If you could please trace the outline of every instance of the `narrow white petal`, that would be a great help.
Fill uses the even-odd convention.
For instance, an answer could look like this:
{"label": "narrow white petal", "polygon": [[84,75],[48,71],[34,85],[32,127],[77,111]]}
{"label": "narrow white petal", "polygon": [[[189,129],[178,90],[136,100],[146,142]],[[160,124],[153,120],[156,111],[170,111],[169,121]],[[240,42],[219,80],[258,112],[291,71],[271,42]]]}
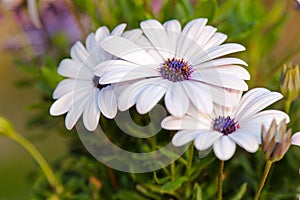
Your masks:
{"label": "narrow white petal", "polygon": [[207,42],[203,47],[204,50],[208,50],[207,49],[215,47],[220,45],[227,39],[227,35],[226,35],[222,33],[215,33]]}
{"label": "narrow white petal", "polygon": [[72,91],[74,89],[75,81],[77,80],[71,79],[65,79],[60,82],[59,83],[54,91],[52,97],[53,95],[53,99],[57,99]]}
{"label": "narrow white petal", "polygon": [[252,95],[248,96],[247,99],[241,99],[244,100],[237,109],[237,111],[235,115],[235,118],[240,121],[242,121],[252,116],[256,113],[262,110],[273,103],[277,101],[283,97],[280,93],[276,92],[271,92],[267,91],[261,94],[259,93],[252,93]]}
{"label": "narrow white petal", "polygon": [[87,36],[86,41],[86,47],[88,52],[90,52],[97,46],[97,42],[95,38],[95,34],[93,33],[91,33]]}
{"label": "narrow white petal", "polygon": [[95,96],[91,96],[90,100],[85,107],[83,113],[83,119],[84,125],[89,131],[93,131],[96,129],[99,122],[100,115],[100,111],[96,101],[96,97]]}
{"label": "narrow white petal", "polygon": [[108,86],[100,90],[97,99],[98,97],[98,105],[100,109],[104,116],[110,119],[114,118],[116,116],[117,112],[117,98],[115,90],[115,87],[109,86]]}
{"label": "narrow white petal", "polygon": [[72,107],[67,114],[65,120],[65,125],[68,130],[71,130],[74,126],[78,120],[81,115],[82,115],[84,108],[86,108],[87,104],[90,99],[91,96],[94,95],[92,92],[92,94],[88,94],[84,95],[86,97],[79,100],[74,100],[72,104]]}
{"label": "narrow white petal", "polygon": [[137,110],[140,114],[145,114],[149,112],[159,101],[164,95],[166,91],[169,88],[170,82],[166,80],[161,80],[161,81],[148,86],[141,92],[137,100],[136,106]]}
{"label": "narrow white petal", "polygon": [[212,67],[216,67],[226,65],[243,65],[248,66],[246,62],[240,59],[236,58],[218,58],[220,59],[210,60],[206,62],[202,63],[201,63],[197,65],[193,65],[194,68],[199,69]]}
{"label": "narrow white petal", "polygon": [[197,131],[193,131],[181,130],[183,131],[178,131],[174,136],[172,140],[172,144],[177,147],[180,146],[182,146],[194,140],[195,136],[197,135]]}
{"label": "narrow white petal", "polygon": [[112,36],[120,36],[124,31],[126,27],[126,24],[124,23],[120,24],[119,25],[115,27],[111,33]]}
{"label": "narrow white petal", "polygon": [[110,37],[101,43],[101,47],[115,56],[134,63],[142,65],[150,65],[158,63],[152,58],[152,56],[139,46],[133,42],[127,39],[121,37],[115,36],[114,37]]}
{"label": "narrow white petal", "polygon": [[209,92],[209,87],[205,84],[199,82],[185,81],[181,83],[186,93],[189,98],[189,101],[199,110],[205,113],[211,113],[213,109],[213,106],[212,97]]}
{"label": "narrow white petal", "polygon": [[221,74],[226,74],[234,76],[244,80],[250,80],[250,75],[248,71],[244,68],[237,65],[224,65],[222,66],[206,68],[203,68],[198,70],[200,73],[205,72],[213,71],[214,74],[216,71]]}
{"label": "narrow white petal", "polygon": [[217,70],[206,70],[204,71],[196,71],[192,73],[190,79],[193,80],[198,81],[216,86],[223,87],[236,90],[240,90],[244,91],[248,90],[248,85],[241,79],[239,77],[233,76],[229,74],[222,73]]}
{"label": "narrow white petal", "polygon": [[73,94],[74,93],[70,92],[60,98],[54,102],[50,108],[50,114],[54,116],[62,115],[63,114],[69,111],[72,106],[72,102]]}
{"label": "narrow white petal", "polygon": [[177,20],[169,20],[163,24],[163,26],[165,29],[169,42],[169,44],[171,52],[176,52],[176,50],[178,39],[181,33],[181,25],[179,21]]}
{"label": "narrow white petal", "polygon": [[[72,47],[70,51],[71,58],[79,62],[85,63],[87,59],[89,56],[88,52],[87,51],[81,42],[77,41]],[[88,66],[91,67],[91,65]]]}
{"label": "narrow white petal", "polygon": [[197,41],[197,43],[202,50],[203,48],[203,47],[211,37],[215,34],[217,29],[215,27],[209,26],[205,26],[201,33],[196,41]]}
{"label": "narrow white petal", "polygon": [[219,57],[229,54],[237,52],[244,51],[245,49],[245,47],[239,44],[233,43],[227,43],[207,50],[205,51],[200,51],[199,54],[194,56],[197,59],[192,59],[194,60],[190,61],[196,65],[200,64],[209,60],[212,60]]}
{"label": "narrow white petal", "polygon": [[213,131],[209,131],[205,132],[203,131],[197,134],[195,139],[194,144],[197,149],[201,151],[205,150],[211,147],[223,134],[219,133],[221,132]]}
{"label": "narrow white petal", "polygon": [[99,43],[105,39],[105,38],[109,36],[109,30],[106,26],[102,26],[96,30],[95,34],[95,38],[97,42],[98,43]]}
{"label": "narrow white petal", "polygon": [[189,106],[189,100],[185,92],[180,83],[176,82],[175,81],[172,85],[171,89],[170,89],[166,92],[165,99],[165,104],[168,110],[172,115],[176,116],[180,116],[184,115],[187,111]]}
{"label": "narrow white petal", "polygon": [[131,69],[114,69],[106,71],[101,77],[99,82],[102,84],[108,84],[122,82],[139,79],[141,78],[152,77],[158,77],[159,75],[157,71],[151,68],[148,68],[140,66],[140,67],[135,68]]}
{"label": "narrow white petal", "polygon": [[236,131],[228,135],[232,140],[236,142],[236,143],[247,151],[251,153],[253,153],[257,151],[259,146],[259,141],[258,141],[256,136],[251,134],[248,132],[242,132],[238,130],[236,130]]}
{"label": "narrow white petal", "polygon": [[197,45],[196,42],[199,36],[204,28],[206,23],[207,23],[207,19],[201,18],[200,19],[196,19],[191,21],[187,24],[186,25],[182,31],[182,32],[178,40],[178,43],[176,51],[178,55],[179,56],[187,58],[189,61],[192,55],[193,56],[195,52],[200,50],[201,52],[201,46]]}
{"label": "narrow white petal", "polygon": [[94,69],[94,74],[100,77],[104,74],[103,73],[109,70],[117,70],[115,71],[121,70],[128,69],[126,70],[132,69],[134,69],[140,66],[139,65],[134,64],[130,62],[123,60],[107,60],[98,64]]}
{"label": "narrow white petal", "polygon": [[145,87],[154,83],[161,80],[161,78],[148,78],[150,79],[141,80],[132,84],[125,89],[124,90],[120,95],[118,101],[118,106],[121,111],[125,111],[126,110],[135,104],[139,95],[143,90]]}
{"label": "narrow white petal", "polygon": [[231,107],[236,106],[239,102],[243,91],[237,90],[228,89],[216,86],[210,86],[209,89],[210,94],[211,94],[213,102],[226,107]]}
{"label": "narrow white petal", "polygon": [[224,160],[228,160],[234,155],[236,148],[236,143],[232,141],[229,137],[225,136],[222,136],[221,138],[214,143],[213,148],[215,155],[221,160],[226,161]]}
{"label": "narrow white petal", "polygon": [[136,41],[142,36],[142,31],[139,29],[132,29],[134,30],[129,30],[124,32],[122,35],[122,37],[126,38],[127,39],[135,42]]}
{"label": "narrow white petal", "polygon": [[91,70],[83,65],[77,61],[69,59],[65,59],[61,61],[57,70],[59,74],[63,76],[77,79],[81,79],[92,80],[93,75]]}
{"label": "narrow white petal", "polygon": [[161,23],[156,20],[150,19],[152,20],[148,20],[141,22],[140,26],[146,36],[152,44],[161,55],[164,59],[168,58],[172,55],[170,53],[171,48],[170,47],[168,38],[164,28],[161,24]]}
{"label": "narrow white petal", "polygon": [[300,132],[298,132],[294,134],[293,135],[291,138],[291,144],[295,145],[300,146]]}
{"label": "narrow white petal", "polygon": [[211,121],[204,118],[204,119],[200,118],[198,118],[202,120],[199,120],[192,117],[188,116],[179,117],[169,116],[170,117],[166,117],[161,123],[162,128],[169,130],[209,130],[211,125]]}

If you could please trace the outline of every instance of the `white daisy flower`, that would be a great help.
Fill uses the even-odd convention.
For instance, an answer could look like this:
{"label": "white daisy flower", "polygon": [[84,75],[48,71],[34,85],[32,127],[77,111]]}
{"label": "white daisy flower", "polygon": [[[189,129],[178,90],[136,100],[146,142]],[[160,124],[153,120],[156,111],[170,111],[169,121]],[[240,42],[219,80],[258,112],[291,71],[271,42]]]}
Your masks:
{"label": "white daisy flower", "polygon": [[227,108],[215,105],[213,113],[207,114],[203,113],[194,109],[190,109],[188,114],[180,118],[172,116],[166,117],[162,122],[162,127],[169,130],[179,130],[175,135],[172,140],[173,145],[177,146],[181,146],[194,140],[194,145],[198,150],[207,152],[210,148],[213,148],[215,155],[221,160],[229,160],[233,155],[236,148],[236,143],[247,151],[252,153],[257,151],[258,147],[261,142],[261,128],[263,124],[267,130],[270,126],[273,119],[275,119],[278,123],[284,119],[289,123],[289,116],[283,112],[276,110],[272,110],[260,111],[282,98],[282,94],[275,92],[270,92],[269,90],[262,88],[257,88],[249,91],[242,96],[235,108]]}
{"label": "white daisy flower", "polygon": [[57,99],[50,108],[50,114],[56,116],[66,113],[65,125],[68,130],[72,129],[82,114],[83,116],[83,121],[86,128],[90,131],[95,130],[98,124],[101,112],[106,118],[114,118],[117,112],[117,102],[116,85],[110,84],[100,85],[99,80],[101,75],[98,68],[98,76],[93,73],[98,64],[104,61],[113,59],[112,55],[103,50],[99,45],[99,43],[105,40],[109,36],[123,36],[129,39],[137,40],[143,33],[139,30],[134,30],[123,33],[126,26],[125,24],[119,24],[110,34],[107,27],[103,26],[101,27],[94,33],[89,34],[86,40],[86,48],[81,42],[77,42],[71,49],[71,59],[68,58],[61,61],[58,68],[58,73],[63,76],[67,77],[67,79],[61,81],[57,86],[53,94],[53,98]]}
{"label": "white daisy flower", "polygon": [[237,65],[248,65],[243,61],[236,58],[219,58],[228,54],[245,50],[242,45],[232,43],[228,44],[221,44],[226,40],[227,36],[221,33],[216,32],[216,28],[206,25],[208,19],[195,19],[187,24],[182,31],[180,23],[176,20],[167,21],[163,25],[155,20],[149,20],[141,22],[141,27],[147,40],[143,39],[135,43],[122,37],[112,37],[101,43],[101,46],[110,53],[122,59],[112,62],[104,62],[99,68],[109,65],[100,80],[100,84],[108,84],[126,81],[135,81],[119,95],[119,109],[123,111],[128,109],[135,104],[138,112],[144,114],[150,111],[160,100],[164,95],[164,101],[168,110],[172,115],[181,116],[186,113],[190,104],[205,112],[211,112],[213,105],[212,101],[225,106],[231,106],[235,104],[231,95],[249,89],[244,80],[250,79],[249,73],[242,67]]}

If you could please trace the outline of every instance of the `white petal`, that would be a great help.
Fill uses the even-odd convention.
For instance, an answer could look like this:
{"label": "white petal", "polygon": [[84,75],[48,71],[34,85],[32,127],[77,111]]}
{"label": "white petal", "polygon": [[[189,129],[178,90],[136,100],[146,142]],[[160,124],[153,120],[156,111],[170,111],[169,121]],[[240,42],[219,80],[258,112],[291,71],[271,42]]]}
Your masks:
{"label": "white petal", "polygon": [[222,65],[224,66],[220,66],[213,68],[214,67],[206,68],[199,69],[199,72],[201,72],[213,70],[215,71],[216,70],[221,74],[228,74],[239,78],[245,80],[250,80],[250,75],[248,71],[244,68],[237,65]]}
{"label": "white petal", "polygon": [[213,102],[226,107],[231,107],[236,106],[239,102],[243,91],[237,90],[228,89],[216,86],[210,86],[209,89],[210,94],[211,94]]}
{"label": "white petal", "polygon": [[86,108],[90,99],[90,97],[94,95],[93,93],[87,93],[87,94],[83,96],[86,98],[81,98],[73,101],[72,104],[72,108],[71,108],[66,116],[65,121],[65,125],[68,130],[70,130],[74,127],[75,123],[76,123],[83,112],[84,108]]}
{"label": "white petal", "polygon": [[203,49],[208,50],[206,49],[212,48],[218,46],[224,42],[227,38],[227,35],[226,35],[222,33],[215,33],[203,47]]}
{"label": "white petal", "polygon": [[107,70],[101,77],[99,82],[102,84],[108,84],[121,82],[139,79],[142,78],[154,77],[158,77],[159,75],[157,71],[151,68],[141,66],[139,67],[128,69],[117,69]]}
{"label": "white petal", "polygon": [[146,36],[152,44],[161,55],[164,59],[168,58],[172,55],[170,51],[171,49],[170,47],[168,38],[164,28],[161,24],[161,23],[156,20],[151,19],[153,20],[148,20],[141,22],[140,26]]}
{"label": "white petal", "polygon": [[134,63],[142,65],[148,65],[157,64],[157,62],[153,59],[151,55],[149,54],[143,49],[131,41],[122,37],[114,36],[115,37],[110,37],[101,43],[101,47],[115,56]]}
{"label": "white petal", "polygon": [[109,36],[109,31],[107,27],[105,26],[101,26],[103,27],[98,28],[95,33],[95,38],[97,42],[98,43],[99,43],[105,39],[105,38]]}
{"label": "white petal", "polygon": [[135,104],[139,95],[143,90],[146,86],[153,84],[156,82],[161,80],[161,78],[148,78],[150,79],[141,80],[132,84],[125,89],[120,95],[118,101],[118,106],[121,111],[125,111],[126,110]]}
{"label": "white petal", "polygon": [[74,89],[75,81],[77,80],[71,79],[65,79],[60,82],[59,83],[53,93],[53,99],[57,99],[72,91]]}
{"label": "white petal", "polygon": [[120,36],[124,31],[126,27],[126,24],[124,23],[120,24],[119,25],[115,27],[111,33],[112,36]]}
{"label": "white petal", "polygon": [[91,96],[90,100],[85,107],[83,113],[83,119],[84,125],[89,131],[93,131],[96,129],[99,122],[100,115],[100,111],[96,101],[96,97],[95,96]]}
{"label": "white petal", "polygon": [[169,20],[163,24],[163,28],[164,27],[169,41],[169,45],[171,52],[176,52],[176,50],[178,39],[181,33],[181,25],[179,21],[177,20]]}
{"label": "white petal", "polygon": [[236,148],[236,144],[230,138],[226,136],[222,136],[221,138],[214,143],[213,149],[216,156],[221,160],[226,161],[224,160],[228,160],[234,155]]}
{"label": "white petal", "polygon": [[122,37],[126,38],[127,39],[135,42],[136,41],[142,36],[142,31],[139,29],[132,29],[134,30],[129,30],[124,32],[122,35]]}
{"label": "white petal", "polygon": [[166,91],[167,90],[168,90],[170,82],[166,80],[161,80],[160,82],[154,83],[146,87],[140,94],[137,100],[136,106],[137,110],[140,114],[145,114],[149,112],[159,101],[164,95]]}
{"label": "white petal", "polygon": [[96,41],[94,33],[91,33],[87,36],[86,41],[86,47],[88,52],[91,52],[97,45],[97,41]]}
{"label": "white petal", "polygon": [[211,120],[198,118],[202,120],[198,120],[192,117],[188,116],[179,117],[169,116],[170,117],[166,117],[161,123],[162,128],[169,130],[209,130],[211,125]]}
{"label": "white petal", "polygon": [[127,69],[127,70],[136,68],[140,66],[124,60],[108,60],[100,63],[94,68],[94,74],[100,77],[104,74],[103,73],[109,70],[117,70],[115,71],[122,70]]}
{"label": "white petal", "polygon": [[93,68],[93,64],[88,52],[85,48],[81,42],[76,42],[72,47],[70,51],[71,58],[79,62],[84,63],[87,67],[92,68]]}
{"label": "white petal", "polygon": [[247,151],[251,153],[253,153],[257,151],[259,146],[259,142],[256,137],[248,132],[242,132],[238,130],[236,130],[236,131],[228,135],[232,140],[236,142],[236,143]]}
{"label": "white petal", "polygon": [[176,53],[177,51],[178,56],[184,57],[190,60],[191,56],[193,56],[195,51],[199,52],[199,49],[201,52],[201,46],[197,45],[196,42],[199,36],[204,28],[206,23],[207,23],[207,19],[203,18],[199,18],[201,19],[196,19],[189,22],[184,28],[179,38]]}
{"label": "white petal", "polygon": [[226,65],[243,65],[248,66],[246,62],[240,59],[236,58],[219,58],[221,59],[210,60],[206,62],[198,64],[199,65],[193,65],[194,68],[199,69],[211,67],[214,67]]}
{"label": "white petal", "polygon": [[192,73],[190,79],[193,80],[211,84],[211,85],[228,88],[237,90],[241,90],[244,91],[248,89],[248,85],[241,79],[239,77],[233,76],[229,74],[222,73],[217,70],[202,70],[200,71],[196,71]]}
{"label": "white petal", "polygon": [[108,86],[102,89],[101,90],[98,95],[98,103],[100,110],[103,114],[106,117],[110,119],[114,118],[116,116],[117,112],[117,98],[115,90],[115,88],[111,86]]}
{"label": "white petal", "polygon": [[180,83],[176,82],[174,82],[173,84],[172,82],[172,87],[166,92],[165,99],[165,104],[167,108],[167,109],[172,115],[176,116],[180,116],[184,115],[187,111],[189,106],[189,100],[185,92]]}
{"label": "white petal", "polygon": [[188,131],[184,130],[182,131],[178,131],[174,136],[172,140],[172,144],[177,147],[180,146],[182,146],[194,140],[195,137],[197,133],[196,131]]}
{"label": "white petal", "polygon": [[212,60],[219,57],[229,54],[241,51],[243,51],[246,49],[242,45],[234,43],[228,43],[206,50],[208,51],[199,51],[199,54],[194,56],[196,58],[190,61],[196,65],[200,64],[209,60]]}
{"label": "white petal", "polygon": [[217,29],[215,27],[209,26],[205,26],[198,38],[197,41],[197,43],[202,50],[203,48],[203,47],[207,42],[215,33]]}
{"label": "white petal", "polygon": [[92,80],[93,76],[93,75],[91,70],[80,63],[74,60],[69,59],[65,59],[61,61],[57,70],[59,74],[63,76],[77,79],[81,79]]}
{"label": "white petal", "polygon": [[291,138],[291,144],[295,145],[300,146],[300,132],[298,132],[294,134],[293,135]]}
{"label": "white petal", "polygon": [[50,114],[54,116],[62,115],[63,114],[69,111],[72,106],[72,102],[73,94],[74,93],[70,92],[60,98],[54,102],[50,108]]}
{"label": "white petal", "polygon": [[207,149],[211,147],[223,134],[219,133],[221,132],[214,131],[210,131],[204,132],[204,131],[197,134],[195,139],[194,144],[197,149],[202,151]]}
{"label": "white petal", "polygon": [[189,98],[190,102],[199,110],[205,113],[211,113],[213,109],[212,97],[209,92],[209,87],[205,84],[204,84],[197,82],[187,81],[185,81],[181,83],[186,93]]}
{"label": "white petal", "polygon": [[283,97],[280,93],[276,92],[272,92],[264,90],[259,90],[261,89],[257,88],[258,90],[251,92],[251,95],[244,96],[241,100],[242,101],[236,112],[235,117],[237,120],[242,121],[250,117],[256,113],[262,110],[273,103],[277,101]]}

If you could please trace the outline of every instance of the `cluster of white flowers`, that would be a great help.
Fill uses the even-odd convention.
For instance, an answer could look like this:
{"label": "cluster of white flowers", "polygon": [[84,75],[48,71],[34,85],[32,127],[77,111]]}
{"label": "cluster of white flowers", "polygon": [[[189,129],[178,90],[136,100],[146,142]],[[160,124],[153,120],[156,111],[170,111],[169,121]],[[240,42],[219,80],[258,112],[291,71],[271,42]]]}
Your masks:
{"label": "cluster of white flowers", "polygon": [[118,25],[110,34],[106,27],[101,27],[94,33],[87,36],[85,48],[82,43],[78,42],[71,48],[71,59],[63,59],[58,68],[58,73],[68,78],[59,83],[52,96],[56,100],[50,109],[51,115],[60,115],[67,113],[65,123],[67,129],[72,129],[82,114],[85,127],[90,131],[95,130],[98,124],[101,112],[106,118],[115,118],[118,109],[124,111],[136,104],[137,111],[141,114],[148,113],[163,97],[166,108],[171,115],[164,119],[161,124],[164,129],[173,130],[178,130],[172,141],[175,146],[180,146],[193,141],[196,148],[200,151],[207,151],[213,148],[215,155],[222,160],[228,160],[233,156],[237,144],[249,152],[256,152],[261,142],[261,126],[270,127],[272,120],[289,122],[289,116],[283,112],[276,110],[260,111],[283,97],[279,92],[271,92],[264,88],[256,88],[249,91],[242,96],[242,92],[249,89],[244,80],[249,80],[250,76],[247,70],[239,65],[248,66],[242,59],[223,56],[245,50],[242,45],[233,43],[222,44],[228,37],[224,34],[216,32],[216,28],[206,25],[207,19],[200,18],[191,21],[182,29],[180,23],[176,20],[171,20],[162,24],[155,20],[147,20],[140,23],[141,28],[124,32],[125,24]]}

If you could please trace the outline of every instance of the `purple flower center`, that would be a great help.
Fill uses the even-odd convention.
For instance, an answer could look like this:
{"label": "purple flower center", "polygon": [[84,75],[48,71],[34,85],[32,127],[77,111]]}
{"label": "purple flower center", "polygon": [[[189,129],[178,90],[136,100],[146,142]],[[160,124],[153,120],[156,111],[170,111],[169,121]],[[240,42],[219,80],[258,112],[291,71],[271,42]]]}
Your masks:
{"label": "purple flower center", "polygon": [[93,80],[93,85],[100,90],[104,88],[109,85],[111,84],[105,84],[103,85],[99,83],[100,77],[96,76],[95,75],[93,79],[92,82]]}
{"label": "purple flower center", "polygon": [[173,82],[188,80],[190,76],[193,71],[192,67],[188,64],[189,63],[183,60],[185,59],[178,59],[174,57],[172,59],[168,58],[162,65],[159,69],[159,71],[161,75],[164,79],[167,79]]}
{"label": "purple flower center", "polygon": [[227,117],[221,116],[220,116],[214,120],[213,129],[222,133],[225,135],[231,134],[231,133],[240,128],[239,124],[232,119],[228,116]]}

